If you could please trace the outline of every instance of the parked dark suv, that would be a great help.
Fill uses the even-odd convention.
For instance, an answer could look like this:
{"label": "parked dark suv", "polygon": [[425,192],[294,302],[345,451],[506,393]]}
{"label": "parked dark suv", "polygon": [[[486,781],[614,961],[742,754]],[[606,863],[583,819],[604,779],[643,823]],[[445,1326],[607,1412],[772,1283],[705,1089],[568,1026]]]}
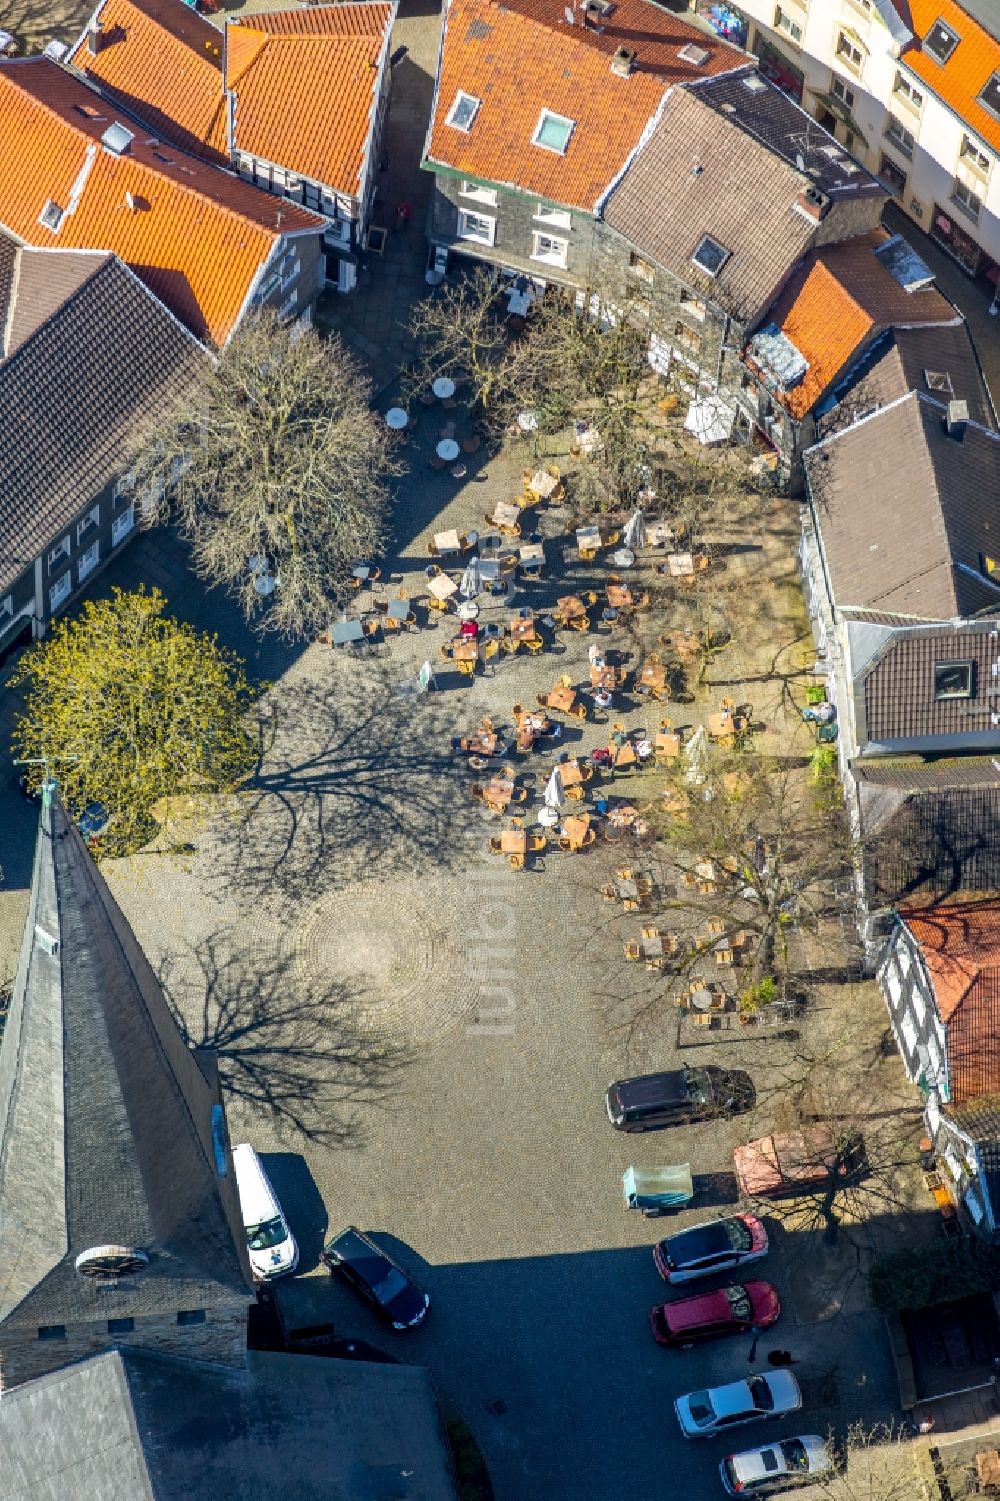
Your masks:
{"label": "parked dark suv", "polygon": [[747,1075],[713,1066],[693,1068],[685,1066],[681,1069],[650,1074],[617,1082],[609,1087],[606,1096],[607,1113],[613,1128],[627,1132],[644,1132],[745,1109],[752,1098],[752,1089]]}

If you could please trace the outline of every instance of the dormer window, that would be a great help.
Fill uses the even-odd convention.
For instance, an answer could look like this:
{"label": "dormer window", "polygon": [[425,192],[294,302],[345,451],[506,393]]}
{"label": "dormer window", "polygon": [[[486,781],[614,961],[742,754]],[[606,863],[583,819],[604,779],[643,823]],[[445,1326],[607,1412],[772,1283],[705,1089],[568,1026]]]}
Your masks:
{"label": "dormer window", "polygon": [[936,663],[934,669],[934,697],[936,701],[971,698],[973,694],[974,663],[970,661],[946,661]]}
{"label": "dormer window", "polygon": [[696,266],[708,275],[714,277],[719,273],[730,257],[730,252],[718,242],[706,234],[701,238],[691,259]]}
{"label": "dormer window", "polygon": [[535,145],[560,154],[565,154],[575,126],[574,121],[546,109],[541,112],[532,140]]}
{"label": "dormer window", "polygon": [[950,59],[961,38],[952,28],[939,18],[928,33],[923,42],[923,49],[927,52],[938,62],[943,65]]}
{"label": "dormer window", "polygon": [[465,133],[469,132],[481,106],[481,99],[459,90],[444,123]]}
{"label": "dormer window", "polygon": [[979,96],[979,102],[993,115],[1000,119],[1000,73],[994,73],[984,87]]}

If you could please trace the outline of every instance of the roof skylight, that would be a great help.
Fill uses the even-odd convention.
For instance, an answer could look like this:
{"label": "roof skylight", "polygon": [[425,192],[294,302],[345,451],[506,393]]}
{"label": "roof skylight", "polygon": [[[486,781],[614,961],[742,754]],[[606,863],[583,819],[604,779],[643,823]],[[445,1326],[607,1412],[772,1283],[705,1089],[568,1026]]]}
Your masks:
{"label": "roof skylight", "polygon": [[564,155],[575,127],[575,122],[544,108],[540,116],[532,139],[533,144]]}
{"label": "roof skylight", "polygon": [[710,236],[706,234],[700,240],[691,259],[696,266],[710,276],[716,276],[730,257],[730,252]]}
{"label": "roof skylight", "polygon": [[466,133],[470,130],[481,106],[481,99],[459,90],[445,121],[447,125]]}
{"label": "roof skylight", "polygon": [[1000,118],[1000,73],[994,73],[984,86],[979,95],[979,100],[995,117]]}
{"label": "roof skylight", "polygon": [[950,58],[961,39],[954,30],[939,18],[934,24],[924,39],[923,48],[928,52],[943,66]]}

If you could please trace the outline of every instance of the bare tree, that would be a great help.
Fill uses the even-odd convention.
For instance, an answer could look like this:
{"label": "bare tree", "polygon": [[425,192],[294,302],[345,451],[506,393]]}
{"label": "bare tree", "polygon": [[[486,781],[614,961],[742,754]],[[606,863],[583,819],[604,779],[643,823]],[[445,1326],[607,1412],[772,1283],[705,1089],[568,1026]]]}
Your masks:
{"label": "bare tree", "polygon": [[428,388],[434,378],[444,376],[466,385],[471,406],[488,427],[495,426],[495,409],[498,403],[506,406],[509,376],[509,339],[500,310],[495,274],[481,265],[456,282],[445,282],[432,296],[415,304],[408,329],[420,347],[417,361],[404,381],[404,395],[408,400]]}
{"label": "bare tree", "polygon": [[958,1486],[962,1478],[956,1465],[939,1465],[937,1475],[932,1464],[929,1469],[906,1428],[892,1423],[869,1425],[852,1423],[840,1443],[831,1435],[829,1447],[836,1452],[837,1462],[833,1471],[816,1479],[808,1492],[829,1501],[935,1501],[948,1494],[959,1496],[965,1492]]}
{"label": "bare tree", "polygon": [[175,517],[190,543],[199,575],[224,585],[239,602],[247,621],[291,639],[321,629],[349,591],[351,564],[378,554],[384,542],[390,476],[401,471],[390,432],[369,405],[370,383],[339,341],[281,324],[272,313],[264,313],[245,321],[218,357],[200,367],[191,384],[139,431],[129,462],[145,525]]}

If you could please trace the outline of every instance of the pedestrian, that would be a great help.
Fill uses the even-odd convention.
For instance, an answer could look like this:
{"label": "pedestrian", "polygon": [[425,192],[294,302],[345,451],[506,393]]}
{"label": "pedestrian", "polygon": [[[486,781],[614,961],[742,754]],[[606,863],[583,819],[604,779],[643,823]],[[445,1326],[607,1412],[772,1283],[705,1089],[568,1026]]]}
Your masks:
{"label": "pedestrian", "polygon": [[410,220],[412,211],[409,203],[404,201],[398,205],[396,213],[397,223],[397,227],[401,229],[405,228],[408,224]]}
{"label": "pedestrian", "polygon": [[604,689],[599,689],[594,694],[594,701],[595,707],[601,710],[606,711],[610,709],[613,701],[611,693]]}
{"label": "pedestrian", "polygon": [[599,643],[593,642],[588,646],[588,658],[591,666],[602,668],[605,666],[605,659],[603,649]]}

